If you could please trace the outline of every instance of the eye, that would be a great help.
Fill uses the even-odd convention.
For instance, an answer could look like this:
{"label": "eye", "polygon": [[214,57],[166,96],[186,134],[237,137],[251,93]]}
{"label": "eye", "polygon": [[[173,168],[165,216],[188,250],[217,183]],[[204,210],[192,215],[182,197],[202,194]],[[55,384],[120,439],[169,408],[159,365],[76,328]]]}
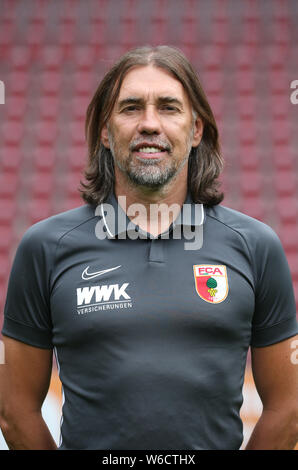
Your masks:
{"label": "eye", "polygon": [[122,112],[129,113],[137,111],[140,109],[140,106],[134,105],[129,105],[122,109]]}
{"label": "eye", "polygon": [[178,108],[174,106],[169,104],[170,105],[165,105],[167,104],[163,105],[162,104],[161,109],[164,111],[172,113],[173,112],[179,112],[179,109]]}

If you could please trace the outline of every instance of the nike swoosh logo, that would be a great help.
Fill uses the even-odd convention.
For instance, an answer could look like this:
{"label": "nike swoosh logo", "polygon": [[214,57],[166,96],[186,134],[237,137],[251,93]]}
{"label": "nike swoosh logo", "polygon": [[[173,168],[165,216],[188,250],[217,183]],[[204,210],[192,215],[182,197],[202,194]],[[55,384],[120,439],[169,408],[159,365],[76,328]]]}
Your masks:
{"label": "nike swoosh logo", "polygon": [[88,272],[89,266],[83,271],[82,275],[82,279],[85,280],[89,280],[102,275],[109,272],[113,271],[121,267],[121,265],[118,266],[104,270],[103,270],[96,272],[90,273]]}

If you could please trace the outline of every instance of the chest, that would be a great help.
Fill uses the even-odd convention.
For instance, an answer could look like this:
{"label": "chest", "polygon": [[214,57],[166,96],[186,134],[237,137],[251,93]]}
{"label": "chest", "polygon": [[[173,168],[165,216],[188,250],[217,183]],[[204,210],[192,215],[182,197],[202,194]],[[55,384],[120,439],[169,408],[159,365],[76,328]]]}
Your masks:
{"label": "chest", "polygon": [[230,246],[222,250],[218,247],[209,245],[207,239],[202,249],[195,252],[185,251],[178,240],[157,240],[138,240],[139,244],[124,240],[114,240],[95,250],[86,247],[75,252],[64,253],[63,258],[57,263],[53,279],[51,299],[51,312],[54,329],[54,344],[82,344],[90,341],[112,339],[123,342],[140,341],[144,344],[152,337],[156,345],[159,338],[162,343],[170,334],[180,342],[185,338],[201,345],[213,343],[222,344],[249,342],[251,324],[254,308],[253,274],[246,255]]}

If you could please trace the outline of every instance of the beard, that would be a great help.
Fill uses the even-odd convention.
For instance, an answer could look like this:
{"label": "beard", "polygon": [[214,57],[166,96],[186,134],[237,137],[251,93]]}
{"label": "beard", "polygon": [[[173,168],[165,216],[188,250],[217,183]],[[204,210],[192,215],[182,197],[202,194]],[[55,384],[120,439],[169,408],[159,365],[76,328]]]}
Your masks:
{"label": "beard", "polygon": [[[161,161],[153,158],[141,159],[143,160],[133,158],[132,150],[138,143],[136,140],[131,143],[127,157],[122,150],[118,148],[111,130],[108,131],[110,148],[111,153],[115,163],[122,172],[126,174],[131,183],[135,186],[141,186],[153,189],[161,188],[171,181],[174,177],[178,175],[188,160],[192,148],[193,128],[186,143],[186,149],[185,156],[181,159],[178,160],[172,157],[171,148],[167,142],[161,141],[155,138],[151,143],[159,144],[168,148],[168,156],[171,158],[166,158]],[[147,143],[150,139],[146,136]]]}

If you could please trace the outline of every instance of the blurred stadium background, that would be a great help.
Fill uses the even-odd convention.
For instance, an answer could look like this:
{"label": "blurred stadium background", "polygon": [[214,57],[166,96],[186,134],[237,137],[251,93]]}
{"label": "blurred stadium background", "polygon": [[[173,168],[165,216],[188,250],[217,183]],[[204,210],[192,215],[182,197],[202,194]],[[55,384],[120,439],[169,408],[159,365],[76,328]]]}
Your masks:
{"label": "blurred stadium background", "polygon": [[[298,300],[298,215],[297,198],[298,164],[297,156],[298,142],[298,107],[291,103],[291,82],[298,79],[298,2],[293,0],[5,0],[0,0],[0,79],[5,85],[5,103],[0,108],[0,328],[2,323],[8,276],[17,244],[27,228],[38,220],[82,204],[77,188],[82,175],[86,153],[84,122],[86,108],[102,76],[112,63],[127,50],[135,46],[167,44],[180,48],[194,64],[200,76],[218,123],[226,166],[222,179],[226,196],[223,204],[244,212],[265,222],[275,229],[283,242],[292,274],[296,296]],[[262,409],[251,375],[249,355],[243,392],[244,446]],[[58,442],[61,403],[60,384],[54,364],[51,387],[43,408],[45,419]],[[7,448],[0,432],[0,449]]]}

